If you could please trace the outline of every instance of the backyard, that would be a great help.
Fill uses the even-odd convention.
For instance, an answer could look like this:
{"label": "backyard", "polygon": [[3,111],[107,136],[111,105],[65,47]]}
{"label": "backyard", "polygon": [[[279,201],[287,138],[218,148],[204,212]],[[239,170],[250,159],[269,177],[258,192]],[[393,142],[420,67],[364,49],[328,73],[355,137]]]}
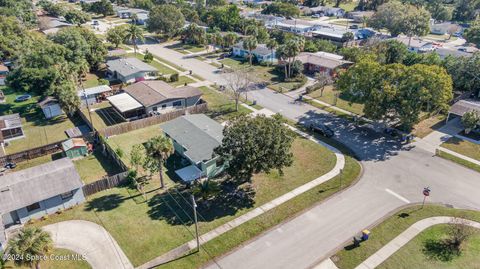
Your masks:
{"label": "backyard", "polygon": [[61,115],[51,119],[46,119],[42,111],[37,104],[39,97],[32,95],[32,98],[23,102],[15,102],[15,97],[26,93],[21,92],[16,92],[9,88],[4,87],[3,89],[6,99],[5,103],[0,104],[0,115],[6,115],[14,113],[19,113],[22,119],[22,126],[25,136],[24,138],[14,140],[9,142],[9,145],[5,148],[7,154],[11,154],[17,152],[63,140],[68,138],[64,131],[66,130],[83,124],[83,121],[77,117],[68,117],[65,115]]}
{"label": "backyard", "polygon": [[[323,93],[319,90],[313,92],[309,94],[309,96],[316,99],[345,110],[359,115],[363,115],[363,104],[355,103],[350,103],[348,96],[347,96],[339,91],[335,90],[332,86],[326,86]],[[336,99],[336,104],[335,102]]]}
{"label": "backyard", "polygon": [[122,172],[121,168],[111,159],[102,154],[101,149],[97,147],[93,153],[80,159],[73,161],[76,169],[80,176],[83,182],[86,184],[99,180],[106,176],[112,176]]}
{"label": "backyard", "polygon": [[91,120],[95,129],[101,130],[109,126],[124,122],[120,115],[115,111],[113,107],[111,107],[109,101],[104,101],[104,102],[96,104],[90,107],[91,112],[89,116],[89,113],[87,107],[82,108],[81,111],[90,122],[90,117],[91,115]]}
{"label": "backyard", "polygon": [[[147,190],[148,201],[144,200],[136,190],[128,187],[120,187],[98,193],[89,197],[88,202],[75,208],[36,224],[43,225],[69,219],[81,219],[88,220],[101,224],[113,235],[134,265],[137,266],[182,244],[192,239],[193,227],[190,204],[187,194],[181,187],[175,186],[171,181],[167,183],[168,189],[164,192],[157,191],[158,184],[155,179]],[[266,174],[259,174],[254,176],[253,181],[254,200],[236,198],[232,196],[218,197],[210,208],[199,206],[199,225],[200,233],[204,233],[236,217],[329,171],[335,165],[335,155],[325,148],[308,140],[298,137],[293,143],[294,162],[292,166],[284,170],[284,175],[280,176],[276,171]],[[129,148],[157,134],[154,128],[160,132],[157,126],[147,130],[140,130],[132,132],[127,136],[122,135],[111,138],[108,143],[115,147],[121,145],[124,152],[124,160],[128,159]],[[354,161],[348,160],[344,174],[355,179],[360,167]],[[291,212],[280,211],[278,216],[268,214],[267,218],[269,222],[279,221],[286,218]],[[252,231],[248,229],[240,228],[242,236],[233,239],[243,241],[248,239]],[[313,195],[311,203],[323,197],[324,193],[317,190]],[[173,173],[167,161],[166,175]],[[258,231],[262,226],[257,226],[252,232]],[[349,180],[344,180],[344,184],[348,186]],[[331,194],[331,186],[326,191]],[[283,210],[292,210],[289,206]],[[230,239],[228,243],[234,242]]]}
{"label": "backyard", "polygon": [[[455,209],[437,205],[426,205],[423,209],[419,206],[414,206],[398,211],[381,223],[371,229],[371,235],[368,241],[361,243],[360,247],[347,246],[335,254],[331,258],[340,269],[354,268],[417,221],[430,217],[437,216],[454,216],[469,219],[476,221],[480,221],[480,212],[469,210],[465,210]],[[426,230],[411,241],[380,266],[380,268],[475,268],[474,264],[478,264],[478,256],[480,253],[480,236],[477,235],[471,238],[464,253],[460,256],[450,261],[445,261],[433,260],[425,255],[429,255],[423,251],[426,238],[440,240],[444,235],[444,229],[442,226],[434,226],[430,229]],[[440,248],[436,251],[442,251]]]}

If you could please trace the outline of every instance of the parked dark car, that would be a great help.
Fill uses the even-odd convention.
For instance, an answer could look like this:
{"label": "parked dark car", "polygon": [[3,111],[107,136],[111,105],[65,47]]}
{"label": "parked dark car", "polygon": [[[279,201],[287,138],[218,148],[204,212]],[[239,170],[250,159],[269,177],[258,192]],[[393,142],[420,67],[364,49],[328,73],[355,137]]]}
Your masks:
{"label": "parked dark car", "polygon": [[350,25],[349,28],[350,29],[359,29],[359,26],[355,24],[354,25]]}
{"label": "parked dark car", "polygon": [[5,164],[4,168],[11,169],[17,168],[16,167],[16,163],[10,162],[9,162]]}
{"label": "parked dark car", "polygon": [[331,129],[327,126],[323,124],[315,123],[313,123],[309,125],[309,129],[314,132],[318,133],[326,137],[333,137],[334,135],[334,133],[332,129]]}

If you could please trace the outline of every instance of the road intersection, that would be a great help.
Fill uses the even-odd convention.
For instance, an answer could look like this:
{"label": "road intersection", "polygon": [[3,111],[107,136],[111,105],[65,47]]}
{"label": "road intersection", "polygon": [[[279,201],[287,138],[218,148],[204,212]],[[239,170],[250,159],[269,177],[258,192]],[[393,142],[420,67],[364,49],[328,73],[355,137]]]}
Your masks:
{"label": "road intersection", "polygon": [[[420,144],[403,145],[396,140],[368,128],[359,126],[302,102],[298,102],[292,97],[265,88],[250,92],[249,97],[267,109],[304,124],[314,121],[320,121],[332,127],[335,131],[335,139],[349,147],[359,157],[364,169],[363,174],[359,182],[349,189],[314,207],[295,218],[276,227],[227,255],[216,261],[223,268],[309,268],[327,258],[353,236],[366,227],[370,226],[396,209],[407,204],[423,202],[422,189],[428,185],[432,190],[430,202],[446,204],[454,207],[480,210],[480,196],[471,192],[480,189],[480,174],[446,160],[433,156],[432,152],[422,148]],[[208,80],[218,84],[225,84],[224,76],[214,67],[206,63],[166,48],[158,43],[140,46],[156,55],[190,70]],[[219,268],[215,263],[208,268]]]}

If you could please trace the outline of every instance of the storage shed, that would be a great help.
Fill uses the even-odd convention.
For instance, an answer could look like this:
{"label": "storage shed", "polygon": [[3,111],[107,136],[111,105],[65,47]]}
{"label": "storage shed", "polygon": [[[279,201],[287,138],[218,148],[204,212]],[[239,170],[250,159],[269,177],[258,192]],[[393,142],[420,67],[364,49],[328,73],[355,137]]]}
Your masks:
{"label": "storage shed", "polygon": [[87,155],[88,149],[87,150],[87,145],[83,139],[81,138],[73,138],[63,142],[62,144],[63,152],[64,150],[66,156],[71,159],[82,157]]}
{"label": "storage shed", "polygon": [[38,104],[41,108],[47,120],[63,114],[63,112],[56,98],[50,97],[46,97],[46,98],[38,103]]}

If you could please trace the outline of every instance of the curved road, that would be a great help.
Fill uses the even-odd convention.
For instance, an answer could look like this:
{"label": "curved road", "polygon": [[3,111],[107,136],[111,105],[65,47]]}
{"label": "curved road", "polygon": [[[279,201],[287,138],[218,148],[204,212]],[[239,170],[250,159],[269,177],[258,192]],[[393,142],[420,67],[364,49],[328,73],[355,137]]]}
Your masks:
{"label": "curved road", "polygon": [[[405,146],[368,128],[355,126],[351,123],[306,104],[297,102],[292,98],[268,89],[259,89],[248,94],[262,106],[293,120],[305,123],[315,120],[329,124],[335,131],[335,138],[352,149],[360,159],[364,168],[364,174],[358,183],[346,191],[316,206],[297,217],[267,232],[240,248],[221,258],[217,262],[223,268],[309,268],[333,254],[335,250],[364,228],[370,226],[397,208],[406,204],[423,201],[422,190],[428,185],[432,190],[429,202],[442,203],[461,208],[480,209],[480,174],[446,160],[435,157],[433,153],[423,149],[416,144]],[[164,48],[162,44],[142,45],[154,54],[181,65],[208,80],[222,84],[225,80],[215,67],[193,58],[186,58],[183,54]],[[212,264],[210,268],[219,268]]]}

